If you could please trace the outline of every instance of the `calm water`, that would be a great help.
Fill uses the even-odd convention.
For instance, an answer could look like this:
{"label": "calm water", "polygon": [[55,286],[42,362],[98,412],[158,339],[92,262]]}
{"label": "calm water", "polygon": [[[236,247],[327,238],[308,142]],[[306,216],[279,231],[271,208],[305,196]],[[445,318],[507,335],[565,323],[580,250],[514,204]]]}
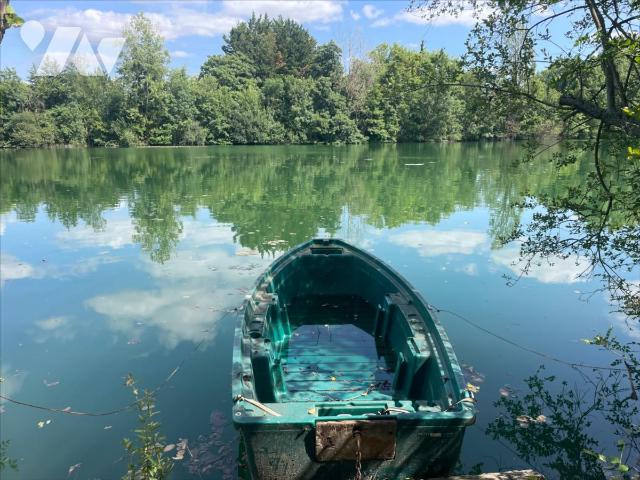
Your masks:
{"label": "calm water", "polygon": [[[453,145],[168,148],[0,152],[0,197],[2,262],[1,291],[1,369],[3,395],[34,404],[92,412],[110,411],[133,400],[122,379],[130,372],[145,386],[155,388],[180,364],[180,369],[157,396],[162,430],[170,444],[185,438],[199,465],[188,456],[176,463],[175,478],[208,478],[234,474],[237,455],[236,434],[227,422],[231,406],[230,375],[233,326],[228,310],[240,304],[257,275],[282,251],[314,236],[337,235],[373,252],[402,273],[434,305],[454,311],[521,344],[570,360],[606,363],[608,359],[579,340],[618,324],[601,293],[584,299],[595,286],[575,279],[584,266],[579,259],[536,265],[529,276],[510,288],[502,276],[518,272],[516,244],[497,249],[495,238],[532,214],[510,206],[527,194],[553,193],[583,180],[587,163],[556,172],[544,158],[523,168],[512,164],[522,153],[515,144]],[[132,411],[98,418],[52,413],[3,402],[0,417],[2,439],[11,439],[9,455],[19,460],[20,473],[3,472],[4,478],[45,479],[69,478],[119,478],[126,468],[121,439],[130,435],[136,421]],[[526,466],[508,447],[483,433],[498,413],[493,405],[505,385],[516,391],[544,360],[518,350],[444,313],[440,315],[461,361],[482,375],[470,375],[480,387],[478,424],[468,430],[461,458],[463,470],[481,462],[486,471]],[[549,363],[546,370],[574,380],[572,370]]]}

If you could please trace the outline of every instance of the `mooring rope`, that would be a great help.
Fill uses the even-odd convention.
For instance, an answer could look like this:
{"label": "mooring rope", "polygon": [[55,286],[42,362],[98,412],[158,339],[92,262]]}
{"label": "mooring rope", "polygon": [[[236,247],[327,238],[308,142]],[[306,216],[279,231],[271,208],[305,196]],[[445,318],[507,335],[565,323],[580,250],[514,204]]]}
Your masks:
{"label": "mooring rope", "polygon": [[598,370],[615,371],[623,372],[627,370],[623,368],[597,366],[576,362],[567,361],[546,353],[527,347],[493,332],[465,317],[464,316],[450,310],[445,309],[441,309],[431,304],[428,305],[437,312],[442,312],[447,313],[456,317],[477,329],[483,332],[517,348],[545,359],[574,368],[585,368]]}
{"label": "mooring rope", "polygon": [[[100,417],[118,414],[133,408],[138,404],[137,400],[130,403],[122,407],[112,410],[104,412],[92,412],[74,411],[67,407],[63,409],[50,407],[17,400],[4,395],[0,394],[0,398],[14,404],[55,413],[60,413],[79,416],[83,416]],[[197,351],[208,338],[204,336],[196,345],[179,363],[159,385],[150,392],[154,395],[167,385],[178,372],[189,358]],[[236,307],[229,310],[215,322],[221,321],[230,314],[238,311],[240,307]],[[209,333],[210,329],[208,329],[204,332]]]}

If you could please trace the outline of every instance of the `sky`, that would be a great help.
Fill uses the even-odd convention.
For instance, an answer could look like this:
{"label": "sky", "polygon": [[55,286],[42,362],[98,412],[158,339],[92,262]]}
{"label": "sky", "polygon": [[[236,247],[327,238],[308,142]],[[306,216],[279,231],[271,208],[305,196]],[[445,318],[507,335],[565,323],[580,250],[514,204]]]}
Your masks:
{"label": "sky", "polygon": [[234,25],[249,18],[252,13],[287,17],[302,23],[321,44],[334,39],[343,49],[344,56],[362,56],[380,43],[398,43],[413,49],[418,49],[422,41],[429,50],[443,49],[452,55],[461,55],[464,51],[464,41],[475,20],[467,11],[458,17],[444,16],[430,22],[417,13],[408,11],[410,0],[380,1],[314,0],[308,1],[264,0],[219,1],[215,2],[197,1],[36,1],[14,0],[10,3],[26,22],[25,26],[8,30],[0,48],[0,67],[14,68],[25,79],[31,67],[38,67],[46,56],[61,64],[68,60],[68,54],[83,54],[89,67],[101,65],[112,74],[119,49],[122,28],[133,14],[143,11],[158,26],[166,41],[166,46],[170,54],[172,67],[185,67],[189,73],[196,74],[208,55],[222,53],[223,37]]}

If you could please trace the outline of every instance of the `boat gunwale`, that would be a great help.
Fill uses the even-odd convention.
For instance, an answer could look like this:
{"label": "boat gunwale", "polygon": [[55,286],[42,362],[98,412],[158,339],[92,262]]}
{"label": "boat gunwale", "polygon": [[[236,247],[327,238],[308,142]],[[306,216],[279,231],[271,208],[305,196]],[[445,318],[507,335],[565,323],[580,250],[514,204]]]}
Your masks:
{"label": "boat gunwale", "polygon": [[[407,296],[422,316],[434,345],[438,350],[436,357],[444,363],[444,371],[447,375],[450,389],[454,395],[452,406],[459,407],[455,409],[438,411],[424,411],[418,410],[405,413],[394,413],[386,415],[356,414],[347,416],[341,415],[317,417],[308,415],[258,416],[243,414],[238,409],[238,402],[234,406],[233,422],[239,426],[250,424],[278,425],[280,429],[290,424],[294,429],[296,425],[314,423],[318,421],[345,420],[372,420],[384,418],[401,418],[403,423],[407,422],[432,428],[463,428],[475,422],[476,408],[473,402],[464,401],[468,396],[461,368],[450,341],[432,306],[427,302],[417,289],[392,267],[379,258],[338,238],[314,238],[295,247],[274,260],[257,279],[250,293],[244,303],[244,308],[239,311],[234,346],[234,366],[237,362],[244,366],[243,357],[238,344],[243,337],[244,310],[259,289],[266,281],[270,282],[278,271],[297,258],[299,253],[315,245],[338,245],[354,255],[358,256],[392,280],[400,293]],[[305,405],[303,411],[307,414],[306,407],[324,403],[329,403],[336,406],[357,406],[360,402],[356,400],[322,402],[314,401],[265,403],[271,408],[277,409],[278,405]],[[232,380],[234,397],[243,390],[242,380],[234,376]],[[400,402],[396,400],[377,400],[373,402],[382,405]],[[428,324],[430,319],[435,332]],[[442,373],[443,365],[438,365]],[[428,419],[430,424],[423,424]]]}

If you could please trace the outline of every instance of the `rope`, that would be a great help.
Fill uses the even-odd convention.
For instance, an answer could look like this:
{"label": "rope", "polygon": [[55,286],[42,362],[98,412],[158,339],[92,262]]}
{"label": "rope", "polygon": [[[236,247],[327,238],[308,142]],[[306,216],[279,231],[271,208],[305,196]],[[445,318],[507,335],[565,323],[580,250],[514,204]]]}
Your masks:
{"label": "rope", "polygon": [[[128,410],[135,408],[139,401],[134,401],[124,406],[114,410],[103,412],[89,412],[75,411],[68,408],[63,409],[44,406],[21,401],[0,394],[0,398],[14,404],[51,412],[80,416],[102,417],[121,413]],[[158,386],[150,391],[154,395],[167,385],[182,367],[185,363],[201,346],[208,338],[204,336],[198,343],[181,361]],[[228,315],[237,311],[241,307],[237,307],[228,311],[216,321],[221,321]],[[208,334],[209,329],[205,330]]]}
{"label": "rope", "polygon": [[256,407],[273,416],[279,417],[282,415],[263,404],[258,401],[248,398],[246,398],[241,395],[237,395],[233,400],[236,402],[243,401],[248,403]]}
{"label": "rope", "polygon": [[441,312],[448,313],[462,320],[471,326],[483,332],[517,348],[545,359],[574,368],[585,368],[598,370],[615,371],[626,371],[626,369],[621,368],[596,366],[587,364],[567,361],[554,356],[519,344],[513,341],[491,331],[485,328],[463,316],[452,311],[444,309],[440,309],[430,304],[430,307],[434,309],[437,312]]}

